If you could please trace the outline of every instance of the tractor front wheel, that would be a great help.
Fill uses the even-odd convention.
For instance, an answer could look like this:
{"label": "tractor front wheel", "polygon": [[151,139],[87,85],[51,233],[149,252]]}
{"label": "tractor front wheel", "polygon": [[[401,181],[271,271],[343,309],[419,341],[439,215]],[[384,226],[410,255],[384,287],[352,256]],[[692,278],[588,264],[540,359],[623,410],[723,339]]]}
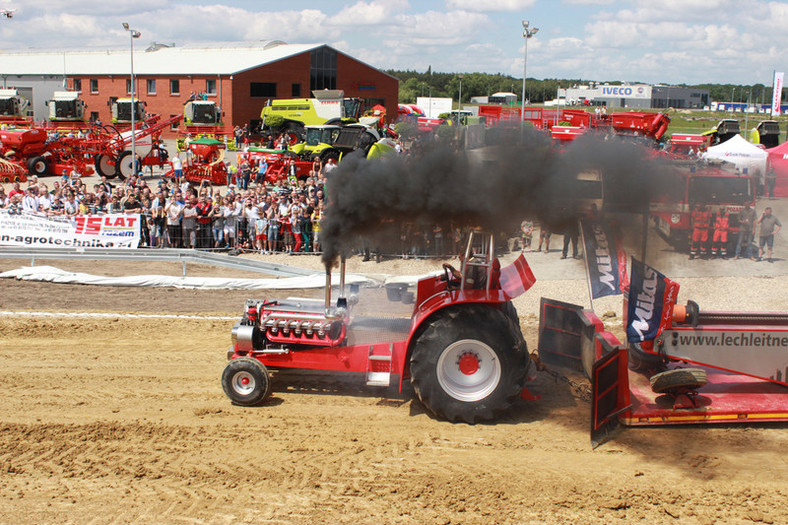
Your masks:
{"label": "tractor front wheel", "polygon": [[529,359],[525,342],[508,316],[494,307],[479,304],[448,308],[436,314],[417,338],[410,360],[411,381],[421,402],[435,416],[449,421],[473,423],[494,419],[509,409],[518,399],[524,385],[529,363]]}
{"label": "tractor front wheel", "polygon": [[225,393],[234,404],[245,406],[255,406],[263,402],[270,394],[270,378],[267,368],[256,359],[248,357],[239,357],[229,362],[222,373],[222,386]]}

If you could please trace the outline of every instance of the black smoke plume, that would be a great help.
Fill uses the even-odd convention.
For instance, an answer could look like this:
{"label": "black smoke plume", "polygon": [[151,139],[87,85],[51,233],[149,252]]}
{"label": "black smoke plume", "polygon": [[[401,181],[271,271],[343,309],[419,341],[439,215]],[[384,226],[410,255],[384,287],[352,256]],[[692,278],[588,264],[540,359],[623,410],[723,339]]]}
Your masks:
{"label": "black smoke plume", "polygon": [[605,203],[618,211],[640,213],[648,210],[648,196],[664,166],[654,159],[653,150],[614,138],[608,140],[596,134],[586,134],[561,149],[553,145],[545,133],[527,132],[522,143],[484,148],[467,154],[436,144],[411,157],[395,156],[368,160],[358,156],[348,156],[328,177],[326,213],[321,223],[321,241],[324,250],[323,261],[328,267],[342,254],[358,247],[362,237],[373,247],[387,245],[398,238],[401,224],[450,224],[456,227],[480,227],[497,232],[513,232],[524,218],[535,219],[557,230],[586,211],[588,195],[584,195],[584,187],[577,184],[577,174],[584,170],[598,170],[604,178]]}

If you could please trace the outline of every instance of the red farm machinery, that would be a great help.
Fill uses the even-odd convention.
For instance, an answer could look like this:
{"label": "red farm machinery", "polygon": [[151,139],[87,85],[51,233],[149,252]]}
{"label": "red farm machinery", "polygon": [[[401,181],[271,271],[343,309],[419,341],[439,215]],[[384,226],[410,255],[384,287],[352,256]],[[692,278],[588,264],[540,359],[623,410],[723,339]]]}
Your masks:
{"label": "red farm machinery", "polygon": [[[130,129],[122,133],[112,126],[101,126],[93,125],[87,129],[63,133],[40,127],[18,128],[7,128],[0,131],[0,154],[6,160],[37,176],[54,175],[70,175],[73,170],[82,175],[92,175],[94,166],[99,175],[125,178],[135,173],[131,158],[132,133]],[[160,138],[161,132],[183,117],[177,116],[162,121],[157,115],[137,126],[134,139],[139,166],[163,165],[167,160],[167,151],[163,148]]]}
{"label": "red farm machinery", "polygon": [[335,303],[331,298],[331,272],[326,273],[325,299],[247,300],[245,313],[232,331],[233,345],[228,351],[229,362],[222,375],[223,390],[233,403],[244,406],[261,404],[270,395],[272,371],[277,374],[288,369],[354,373],[364,378],[369,386],[389,386],[394,376],[401,386],[408,378],[422,403],[434,416],[451,421],[479,422],[500,417],[519,399],[529,397],[524,387],[531,363],[511,299],[524,293],[535,279],[522,255],[503,269],[494,254],[493,235],[472,231],[459,271],[445,264],[443,274],[421,278],[412,292],[405,283],[390,283],[385,286],[388,300],[404,303],[411,315],[396,318],[360,315],[356,313],[361,306],[354,290],[346,296],[344,259],[340,264],[339,292]]}
{"label": "red farm machinery", "polygon": [[[224,160],[226,145],[223,141],[209,137],[203,137],[196,140],[187,141],[186,147],[189,154],[186,161],[182,166],[183,176],[186,180],[199,183],[206,180],[215,185],[221,185],[228,184],[228,172]],[[174,177],[174,169],[171,169],[163,175],[169,177]]]}
{"label": "red farm machinery", "polygon": [[788,421],[788,314],[772,312],[736,312],[702,311],[695,302],[689,301],[684,305],[677,304],[678,288],[660,298],[655,292],[661,279],[646,272],[643,287],[629,293],[629,300],[635,302],[633,327],[654,315],[660,328],[643,342],[621,344],[616,336],[605,330],[602,322],[594,313],[579,306],[543,298],[541,304],[539,347],[539,360],[584,370],[590,376],[592,392],[591,417],[591,445],[596,446],[610,438],[617,427],[698,424],[722,424]]}

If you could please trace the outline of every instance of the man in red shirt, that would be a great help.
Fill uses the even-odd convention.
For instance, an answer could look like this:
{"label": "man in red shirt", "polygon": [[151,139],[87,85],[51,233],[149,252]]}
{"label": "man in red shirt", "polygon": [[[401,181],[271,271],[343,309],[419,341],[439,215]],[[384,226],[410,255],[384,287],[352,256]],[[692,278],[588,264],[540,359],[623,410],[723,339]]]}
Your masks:
{"label": "man in red shirt", "polygon": [[198,216],[197,220],[198,224],[198,248],[209,248],[213,245],[211,227],[212,219],[211,215],[213,208],[211,200],[204,194],[197,205],[197,212]]}

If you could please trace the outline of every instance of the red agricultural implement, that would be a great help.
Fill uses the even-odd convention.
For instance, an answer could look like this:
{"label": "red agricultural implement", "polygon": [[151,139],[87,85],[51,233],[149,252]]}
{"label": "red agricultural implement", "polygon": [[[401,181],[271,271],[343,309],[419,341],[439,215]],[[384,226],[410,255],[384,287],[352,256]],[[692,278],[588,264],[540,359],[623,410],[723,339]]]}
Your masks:
{"label": "red agricultural implement", "polygon": [[[0,156],[37,176],[54,175],[70,175],[73,170],[82,175],[92,175],[94,165],[99,175],[125,178],[135,173],[131,157],[132,130],[122,133],[112,126],[92,126],[85,131],[59,133],[44,127],[17,128],[0,130]],[[161,132],[182,118],[178,116],[162,121],[157,115],[139,125],[135,133],[136,150],[139,166],[163,165],[167,160],[167,154],[160,139]]]}
{"label": "red agricultural implement", "polygon": [[264,148],[250,148],[239,154],[238,159],[239,166],[244,159],[248,162],[254,174],[264,158],[268,165],[265,176],[266,183],[273,184],[277,182],[286,180],[290,177],[291,165],[295,165],[295,175],[297,179],[304,179],[308,177],[313,165],[311,161],[302,160],[293,153],[286,150],[275,150]]}
{"label": "red agricultural implement", "polygon": [[435,416],[452,421],[476,422],[493,419],[503,414],[519,399],[529,397],[524,386],[531,362],[511,300],[525,292],[535,280],[523,256],[502,269],[493,252],[495,239],[489,234],[472,232],[459,271],[445,264],[443,274],[421,278],[412,292],[407,284],[386,284],[387,299],[407,304],[408,317],[361,315],[355,313],[364,306],[352,289],[349,297],[345,292],[345,266],[342,260],[338,300],[331,301],[331,273],[326,274],[325,300],[296,298],[246,301],[246,313],[232,331],[233,345],[228,351],[229,362],[222,375],[223,390],[233,403],[245,406],[260,404],[269,396],[271,388],[270,372],[288,369],[354,373],[366,379],[367,386],[389,386],[394,375],[400,386],[409,379],[422,403]]}
{"label": "red agricultural implement", "polygon": [[[188,151],[187,160],[183,167],[183,177],[187,180],[198,183],[206,180],[215,185],[223,185],[228,183],[228,174],[224,160],[226,145],[223,141],[212,138],[204,137],[188,143]],[[174,168],[164,174],[165,178],[174,176]]]}
{"label": "red agricultural implement", "polygon": [[[542,298],[541,306],[539,348],[540,360],[584,369],[591,379],[592,392],[591,419],[591,439],[594,446],[604,442],[619,425],[635,426],[788,421],[788,314],[769,312],[704,312],[692,301],[679,306],[674,297],[667,300],[662,311],[663,325],[654,337],[641,343],[622,345],[614,335],[607,331],[594,313],[579,306]],[[644,307],[652,301],[648,287],[638,295],[639,307]],[[648,316],[652,311],[644,309],[641,315]]]}

